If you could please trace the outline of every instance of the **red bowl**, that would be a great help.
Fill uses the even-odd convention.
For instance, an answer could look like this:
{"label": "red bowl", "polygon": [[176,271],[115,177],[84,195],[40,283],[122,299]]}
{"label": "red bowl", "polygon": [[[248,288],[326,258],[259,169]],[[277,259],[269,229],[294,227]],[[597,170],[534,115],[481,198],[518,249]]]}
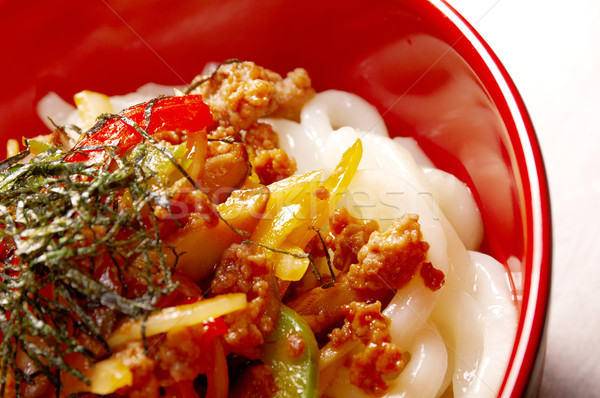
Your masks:
{"label": "red bowl", "polygon": [[119,1],[84,2],[72,0],[4,1],[0,3],[0,35],[4,38],[0,102],[0,156],[4,157],[6,139],[37,135],[46,130],[34,111],[37,101],[51,90],[68,99],[83,88],[116,95],[131,92],[147,81],[178,86],[191,81],[207,62],[235,58],[251,60],[284,74],[298,65],[308,69],[317,90],[333,88],[355,92],[379,108],[392,135],[414,137],[438,167],[456,175],[471,186],[483,215],[486,234],[483,250],[503,262],[522,266],[523,283],[517,339],[500,395],[506,397],[536,392],[542,360],[550,281],[551,225],[548,190],[542,159],[532,124],[517,90],[498,59],[470,25],[442,0],[412,0],[380,1],[352,0],[259,1],[245,0],[168,1],[152,0],[141,2]]}

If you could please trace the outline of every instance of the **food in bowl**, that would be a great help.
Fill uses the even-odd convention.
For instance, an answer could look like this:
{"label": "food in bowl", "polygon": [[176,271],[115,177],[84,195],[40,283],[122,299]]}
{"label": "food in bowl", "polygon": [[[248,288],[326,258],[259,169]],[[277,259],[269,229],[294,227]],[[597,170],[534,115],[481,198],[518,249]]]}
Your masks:
{"label": "food in bowl", "polygon": [[497,396],[510,357],[517,326],[517,310],[512,296],[511,277],[502,264],[477,250],[484,232],[479,212],[468,187],[453,176],[435,168],[411,140],[390,139],[378,111],[355,94],[333,90],[315,93],[306,70],[296,69],[284,77],[250,62],[232,60],[215,67],[169,97],[152,97],[115,114],[110,100],[98,93],[82,92],[77,99],[83,125],[95,118],[98,109],[106,110],[86,132],[53,118],[54,132],[27,141],[27,148],[3,161],[0,184],[3,279],[3,394],[41,397],[60,389],[62,394],[178,396],[241,396],[254,392],[260,396],[373,396]]}

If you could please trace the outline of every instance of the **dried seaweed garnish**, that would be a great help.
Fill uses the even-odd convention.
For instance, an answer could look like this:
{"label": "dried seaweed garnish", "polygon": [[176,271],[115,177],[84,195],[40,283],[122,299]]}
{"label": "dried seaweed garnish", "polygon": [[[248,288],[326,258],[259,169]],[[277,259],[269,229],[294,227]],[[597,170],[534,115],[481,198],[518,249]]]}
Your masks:
{"label": "dried seaweed garnish", "polygon": [[330,255],[329,250],[321,233],[320,229],[313,226],[308,227],[315,231],[318,237],[324,251],[326,260],[331,277],[331,281],[327,283],[323,283],[323,280],[321,275],[316,267],[313,262],[313,272],[316,276],[317,280],[321,283],[323,288],[328,288],[333,286],[336,280],[336,276],[333,268]]}
{"label": "dried seaweed garnish", "polygon": [[237,59],[233,58],[224,61],[218,65],[215,69],[210,75],[202,77],[198,79],[194,79],[191,84],[187,86],[186,91],[185,89],[184,94],[190,94],[195,89],[206,82],[212,80],[221,67],[227,65],[235,63],[240,63],[244,61]]}
{"label": "dried seaweed garnish", "polygon": [[[0,265],[0,328],[2,332],[0,375],[0,396],[4,396],[9,372],[14,374],[17,396],[20,396],[20,384],[31,382],[34,375],[26,374],[16,366],[17,351],[26,354],[38,369],[37,375],[44,375],[58,391],[61,387],[60,373],[64,372],[88,383],[86,376],[66,362],[65,355],[78,351],[92,362],[96,359],[91,351],[82,346],[72,332],[74,328],[101,344],[109,354],[110,349],[98,326],[90,315],[90,309],[106,307],[122,315],[138,319],[153,311],[156,300],[174,289],[170,268],[162,256],[165,245],[161,240],[152,207],[168,205],[170,199],[150,184],[156,184],[151,171],[143,164],[144,144],[128,158],[121,159],[107,148],[112,160],[119,163],[119,168],[113,171],[108,168],[61,161],[65,154],[55,149],[41,154],[29,164],[13,166],[0,181],[0,245],[11,247]],[[117,269],[145,282],[146,292],[140,297],[130,298],[125,287],[121,295],[93,278],[94,259],[105,255],[118,265]],[[144,258],[144,269],[131,267],[132,259]],[[119,206],[119,199],[126,194],[130,199],[130,206]],[[159,253],[158,260],[152,261],[149,253]]]}
{"label": "dried seaweed garnish", "polygon": [[[66,124],[61,126],[56,124],[54,120],[52,118],[48,117],[49,122],[57,129],[61,131],[71,138],[77,138],[81,135],[82,131],[80,127],[73,124]],[[69,134],[69,130],[73,130],[73,134]]]}
{"label": "dried seaweed garnish", "polygon": [[29,150],[27,149],[26,149],[13,156],[10,157],[4,160],[0,161],[0,171],[3,171],[7,169],[16,164],[30,154]]}
{"label": "dried seaweed garnish", "polygon": [[234,144],[236,141],[234,137],[230,136],[222,138],[208,138],[208,141],[211,142],[220,142],[226,144]]}

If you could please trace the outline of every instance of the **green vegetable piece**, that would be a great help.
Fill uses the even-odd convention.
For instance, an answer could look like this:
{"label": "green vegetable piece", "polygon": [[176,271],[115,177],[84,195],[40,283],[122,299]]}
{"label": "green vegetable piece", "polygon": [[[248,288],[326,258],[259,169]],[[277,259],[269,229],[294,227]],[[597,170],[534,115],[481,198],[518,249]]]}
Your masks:
{"label": "green vegetable piece", "polygon": [[[185,157],[187,152],[187,148],[184,144],[174,145],[167,144],[162,147],[162,150],[155,146],[137,146],[133,151],[131,157],[136,159],[139,155],[143,155],[144,166],[145,166],[154,173],[154,177],[161,183],[166,185],[170,185],[175,181],[170,181],[170,178],[176,170],[176,168],[171,159],[166,155],[164,151],[168,151],[174,160],[180,163],[183,168],[185,168],[187,163]],[[177,174],[177,178],[181,175]]]}
{"label": "green vegetable piece", "polygon": [[278,391],[275,396],[279,398],[288,397],[316,397],[318,393],[318,373],[319,349],[313,333],[302,317],[290,308],[283,305],[281,311],[276,329],[267,339],[265,343],[264,362],[272,368],[275,383],[278,387]]}
{"label": "green vegetable piece", "polygon": [[28,146],[29,150],[32,155],[37,155],[42,153],[53,147],[51,144],[41,141],[34,139],[30,139],[26,142],[28,142]]}

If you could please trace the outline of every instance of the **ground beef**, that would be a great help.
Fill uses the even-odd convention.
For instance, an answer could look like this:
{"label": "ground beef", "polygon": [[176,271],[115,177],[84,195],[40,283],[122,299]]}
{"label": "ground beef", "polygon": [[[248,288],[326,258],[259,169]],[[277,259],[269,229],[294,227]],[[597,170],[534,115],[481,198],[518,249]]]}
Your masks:
{"label": "ground beef", "polygon": [[265,336],[271,333],[275,328],[280,306],[279,300],[275,295],[275,290],[272,284],[274,279],[262,248],[249,244],[234,244],[224,252],[211,285],[211,295],[239,292],[246,293],[250,305],[245,309],[223,317],[229,328],[228,333],[224,336],[227,347],[232,352],[254,359],[260,356]]}
{"label": "ground beef", "polygon": [[133,382],[131,386],[119,390],[116,395],[124,395],[130,397],[160,397],[160,386],[169,386],[182,382],[192,382],[198,375],[209,373],[214,365],[214,359],[209,344],[215,344],[214,336],[207,331],[212,327],[208,322],[187,327],[174,329],[164,334],[149,337],[147,341],[148,350],[146,350],[142,341],[129,342],[114,353],[131,371],[133,375]]}
{"label": "ground beef", "polygon": [[369,304],[362,302],[353,302],[343,308],[345,316],[344,324],[341,328],[335,329],[330,333],[331,342],[337,347],[352,341],[359,341],[363,346],[363,350],[353,356],[350,371],[350,382],[367,392],[373,394],[380,394],[388,388],[383,376],[396,373],[402,370],[405,364],[403,353],[398,347],[391,343],[389,328],[391,321],[381,314],[381,302]]}
{"label": "ground beef", "polygon": [[164,142],[169,144],[174,145],[182,144],[188,136],[184,132],[180,131],[161,131],[153,134],[152,138],[157,142]]}
{"label": "ground beef", "polygon": [[350,372],[350,383],[371,394],[379,394],[385,391],[388,387],[383,376],[399,373],[404,367],[405,361],[402,351],[398,347],[391,343],[387,342],[383,342],[378,344],[371,343],[365,347],[363,351],[355,355],[352,361]]}
{"label": "ground beef", "polygon": [[209,139],[208,146],[208,156],[214,156],[215,154],[227,152],[230,149],[225,145],[234,142],[243,142],[241,132],[233,128],[232,126],[223,124],[223,125],[214,126],[211,130],[207,132],[207,138]]}
{"label": "ground beef", "polygon": [[[329,330],[344,318],[343,307],[353,301],[364,302],[368,300],[378,300],[386,303],[396,291],[411,280],[419,268],[424,263],[429,245],[423,241],[417,218],[408,216],[394,222],[389,229],[382,233],[372,230],[375,226],[367,223],[358,228],[359,222],[353,219],[343,210],[337,210],[330,222],[332,235],[336,237],[348,236],[355,240],[353,245],[344,246],[344,242],[340,238],[334,249],[337,255],[345,260],[357,251],[357,262],[349,266],[348,271],[338,273],[337,279],[332,287],[316,287],[295,296],[287,305],[303,316],[314,333],[318,333]],[[313,240],[309,249],[312,254],[319,253],[317,242]],[[367,242],[360,247],[360,243],[365,241],[365,235],[370,235]]]}
{"label": "ground beef", "polygon": [[254,151],[255,157],[253,162],[254,168],[262,184],[268,185],[269,184],[291,176],[297,169],[295,160],[289,157],[285,151],[279,147],[279,143],[277,134],[268,123],[255,123],[247,132],[245,136],[245,143]]}
{"label": "ground beef", "polygon": [[287,305],[303,317],[307,324],[315,334],[326,333],[344,319],[344,315],[342,310],[345,305],[353,301],[365,301],[374,295],[370,291],[361,291],[349,288],[344,275],[341,275],[333,285],[334,286],[326,287],[319,286],[312,289],[287,302]]}
{"label": "ground beef", "polygon": [[203,339],[207,326],[201,324],[190,327],[175,329],[165,334],[158,343],[153,346],[156,352],[150,352],[152,356],[157,359],[157,368],[156,373],[160,375],[160,379],[178,382],[191,380],[195,379],[197,375],[206,373],[213,367],[213,360],[207,353],[207,345]]}
{"label": "ground beef", "polygon": [[366,345],[372,342],[390,342],[389,331],[390,320],[381,314],[381,302],[376,302],[371,304],[367,304],[362,302],[353,302],[344,306],[342,311],[345,316],[345,322],[343,327],[333,331],[330,335],[331,342],[336,346],[340,346],[348,341],[357,340]]}
{"label": "ground beef", "polygon": [[131,342],[115,353],[116,357],[123,362],[123,364],[129,368],[133,376],[133,382],[132,386],[118,390],[116,394],[126,396],[133,398],[158,398],[160,386],[154,372],[156,364],[155,360],[146,355],[142,341]]}
{"label": "ground beef", "polygon": [[420,270],[420,274],[423,280],[426,287],[433,291],[440,289],[445,283],[445,274],[440,270],[435,268],[431,263],[427,262],[422,265]]}
{"label": "ground beef", "polygon": [[306,341],[301,333],[294,333],[289,335],[287,339],[287,355],[291,358],[297,358],[305,352],[306,348]]}
{"label": "ground beef", "polygon": [[277,148],[275,149],[263,150],[256,153],[256,156],[254,160],[254,168],[262,184],[268,185],[274,182],[279,181],[292,175],[296,170],[296,163],[294,159],[291,159],[283,149]]}
{"label": "ground beef", "polygon": [[[219,66],[211,78],[199,77],[192,84],[192,94],[200,94],[211,109],[215,122],[209,129],[208,134],[210,141],[208,146],[207,165],[204,175],[213,180],[205,183],[207,189],[213,192],[215,183],[224,181],[232,187],[238,182],[228,174],[226,179],[211,170],[212,157],[223,156],[232,151],[231,142],[242,142],[241,136],[245,136],[245,143],[254,154],[253,166],[262,184],[269,184],[290,176],[296,171],[296,163],[285,151],[279,148],[277,136],[268,124],[257,122],[261,117],[271,116],[298,119],[302,107],[306,101],[314,95],[310,79],[305,69],[296,69],[283,78],[277,73],[259,66],[251,62],[234,62]],[[244,174],[238,164],[233,164],[232,170],[237,171],[234,177],[247,177],[248,173]]]}
{"label": "ground beef", "polygon": [[280,117],[289,119],[299,121],[300,111],[305,102],[314,96],[315,92],[311,85],[311,80],[306,70],[302,68],[297,68],[287,74],[285,78],[276,84],[275,101],[278,105],[277,109],[271,116],[276,117]]}
{"label": "ground beef", "polygon": [[371,235],[367,244],[361,248],[358,254],[358,263],[350,266],[348,273],[349,283],[352,288],[359,289],[377,290],[386,289],[399,289],[406,285],[413,277],[419,268],[424,262],[430,245],[423,240],[417,216],[408,216],[395,220],[391,226],[383,233],[375,232]]}
{"label": "ground beef", "polygon": [[255,152],[263,150],[267,150],[279,148],[279,139],[277,133],[272,128],[270,124],[264,123],[256,123],[247,130],[245,137],[245,141]]}
{"label": "ground beef", "polygon": [[[191,94],[200,94],[209,106],[214,118],[218,124],[233,126],[236,131],[249,129],[259,118],[271,115],[296,118],[302,105],[314,94],[307,72],[303,69],[297,69],[289,73],[285,79],[275,72],[269,70],[250,62],[233,62],[219,67],[212,77],[192,90]],[[192,83],[193,87],[204,78],[200,77]]]}
{"label": "ground beef", "polygon": [[338,208],[330,218],[330,224],[332,235],[328,238],[327,245],[334,253],[332,263],[339,271],[347,271],[351,265],[358,263],[358,253],[361,249],[368,241],[371,234],[379,229],[378,223],[374,220],[368,221],[360,221],[350,215],[346,208]]}

